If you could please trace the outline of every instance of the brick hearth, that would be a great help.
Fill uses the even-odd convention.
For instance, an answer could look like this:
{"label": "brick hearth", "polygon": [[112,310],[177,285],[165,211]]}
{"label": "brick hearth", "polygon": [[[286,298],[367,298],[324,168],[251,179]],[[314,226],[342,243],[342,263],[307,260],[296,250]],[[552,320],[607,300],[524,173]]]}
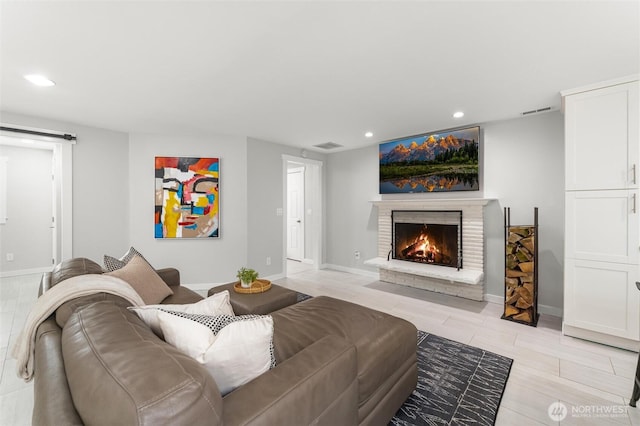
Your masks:
{"label": "brick hearth", "polygon": [[[380,272],[380,280],[475,300],[483,300],[484,290],[484,208],[492,199],[421,199],[419,200],[388,200],[372,201],[378,207],[378,258],[366,260],[366,264],[378,267]],[[394,210],[462,210],[462,247],[463,269],[458,270],[454,268],[425,264],[418,264],[397,260],[386,260],[392,245],[392,218],[390,213]]]}

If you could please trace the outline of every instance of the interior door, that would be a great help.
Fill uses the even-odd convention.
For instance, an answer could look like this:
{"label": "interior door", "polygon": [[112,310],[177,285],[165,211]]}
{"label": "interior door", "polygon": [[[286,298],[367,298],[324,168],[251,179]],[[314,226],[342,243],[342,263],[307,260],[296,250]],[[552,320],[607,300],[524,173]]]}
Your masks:
{"label": "interior door", "polygon": [[53,266],[59,262],[58,253],[58,230],[57,221],[58,223],[57,215],[58,197],[57,193],[59,184],[59,176],[56,175],[56,161],[57,163],[55,149],[52,156],[51,171],[51,185],[52,201],[51,226],[50,226],[52,237],[52,252],[51,259]]}
{"label": "interior door", "polygon": [[3,179],[7,188],[6,201],[2,201],[7,211],[0,235],[0,246],[4,248],[0,266],[0,270],[7,272],[25,271],[51,268],[53,256],[52,208],[54,201],[52,191],[52,177],[51,168],[53,153],[49,145],[42,145],[24,138],[18,139],[1,136],[0,141],[0,156],[6,157],[7,176]]}
{"label": "interior door", "polygon": [[288,169],[287,178],[287,258],[298,261],[302,261],[304,257],[304,167]]}

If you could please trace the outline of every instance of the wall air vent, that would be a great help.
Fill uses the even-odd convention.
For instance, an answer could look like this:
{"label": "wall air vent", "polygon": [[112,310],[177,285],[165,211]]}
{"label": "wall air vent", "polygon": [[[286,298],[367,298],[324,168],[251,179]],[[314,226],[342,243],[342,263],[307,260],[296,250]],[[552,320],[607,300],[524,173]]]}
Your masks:
{"label": "wall air vent", "polygon": [[552,109],[552,107],[548,106],[550,107],[546,107],[538,109],[522,112],[521,115],[524,116],[541,113],[551,111]]}
{"label": "wall air vent", "polygon": [[333,142],[325,142],[327,143],[318,144],[313,146],[315,147],[327,150],[343,147],[344,146]]}

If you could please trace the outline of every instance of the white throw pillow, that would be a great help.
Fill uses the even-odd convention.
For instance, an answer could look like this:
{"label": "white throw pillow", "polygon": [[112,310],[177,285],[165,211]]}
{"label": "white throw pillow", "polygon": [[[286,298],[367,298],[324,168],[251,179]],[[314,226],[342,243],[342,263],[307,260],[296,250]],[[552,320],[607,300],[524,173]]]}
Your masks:
{"label": "white throw pillow", "polygon": [[273,349],[273,320],[271,316],[248,315],[235,317],[225,316],[209,316],[159,311],[158,319],[166,341],[204,365],[213,377],[219,389],[223,395],[252,380],[276,365]]}
{"label": "white throw pillow", "polygon": [[164,336],[164,340],[171,345],[177,348],[189,356],[195,359],[202,364],[204,363],[204,355],[216,338],[213,332],[208,327],[193,320],[174,315],[165,311],[157,310],[157,316],[158,324]]}
{"label": "white throw pillow", "polygon": [[152,330],[158,336],[163,337],[162,331],[159,324],[158,317],[159,310],[182,312],[191,314],[218,315],[226,315],[235,316],[233,309],[230,303],[229,292],[226,290],[219,293],[214,294],[198,302],[190,304],[163,304],[147,305],[139,307],[129,307],[128,309],[135,312]]}

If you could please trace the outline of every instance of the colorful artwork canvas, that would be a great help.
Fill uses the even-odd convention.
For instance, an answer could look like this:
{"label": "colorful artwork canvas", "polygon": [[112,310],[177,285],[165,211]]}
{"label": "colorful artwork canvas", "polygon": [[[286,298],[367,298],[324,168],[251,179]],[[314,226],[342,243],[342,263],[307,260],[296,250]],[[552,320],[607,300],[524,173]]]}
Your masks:
{"label": "colorful artwork canvas", "polygon": [[471,127],[467,128],[405,137],[382,143],[379,148],[379,162],[380,194],[431,192],[467,191],[479,191],[479,149],[480,127]]}
{"label": "colorful artwork canvas", "polygon": [[155,157],[155,238],[211,238],[220,236],[220,215],[219,158],[175,157]]}

